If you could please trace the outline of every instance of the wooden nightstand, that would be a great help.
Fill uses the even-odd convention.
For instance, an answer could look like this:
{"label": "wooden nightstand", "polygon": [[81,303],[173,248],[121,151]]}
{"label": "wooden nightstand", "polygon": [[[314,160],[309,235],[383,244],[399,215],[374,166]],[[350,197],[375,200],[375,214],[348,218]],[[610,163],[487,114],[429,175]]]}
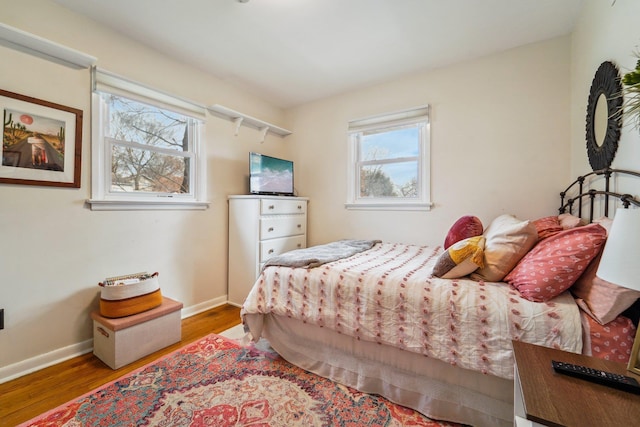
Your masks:
{"label": "wooden nightstand", "polygon": [[514,396],[514,404],[515,426],[585,426],[612,427],[640,425],[640,395],[622,391],[580,379],[556,373],[551,366],[551,361],[556,360],[635,377],[640,381],[640,377],[626,370],[626,365],[618,363],[530,344],[513,340],[515,361]]}

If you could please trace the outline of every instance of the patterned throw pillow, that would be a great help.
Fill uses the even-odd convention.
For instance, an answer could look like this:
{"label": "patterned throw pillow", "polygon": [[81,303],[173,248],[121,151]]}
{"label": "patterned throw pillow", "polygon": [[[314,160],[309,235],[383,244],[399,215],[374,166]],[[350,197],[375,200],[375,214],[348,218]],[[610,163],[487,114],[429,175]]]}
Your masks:
{"label": "patterned throw pillow", "polygon": [[483,251],[485,244],[485,238],[482,236],[474,236],[455,243],[446,250],[438,259],[433,269],[432,274],[437,277],[448,279],[460,278],[468,275],[483,265]]}
{"label": "patterned throw pillow", "polygon": [[483,231],[483,225],[479,218],[472,216],[463,216],[454,223],[447,235],[444,242],[444,249],[448,248],[455,243],[468,238],[482,235]]}
{"label": "patterned throw pillow", "polygon": [[548,301],[571,287],[578,278],[585,270],[592,259],[596,257],[605,241],[606,237],[606,230],[598,224],[591,224],[586,226],[569,229],[543,240],[529,252],[511,272],[505,277],[505,281],[517,289],[524,298],[533,301]]}
{"label": "patterned throw pillow", "polygon": [[538,239],[541,240],[552,236],[562,231],[563,229],[557,216],[547,216],[533,221],[534,226],[535,226],[538,233]]}
{"label": "patterned throw pillow", "polygon": [[624,316],[619,316],[606,324],[602,326],[589,316],[583,316],[582,321],[585,332],[584,346],[583,353],[591,356],[626,364],[629,360],[635,337],[636,329],[632,321]]}

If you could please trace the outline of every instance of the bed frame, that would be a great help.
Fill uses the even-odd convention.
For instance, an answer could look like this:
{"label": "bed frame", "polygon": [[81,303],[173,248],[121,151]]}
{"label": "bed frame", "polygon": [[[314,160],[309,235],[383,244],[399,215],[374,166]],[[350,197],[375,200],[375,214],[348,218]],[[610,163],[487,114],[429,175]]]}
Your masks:
{"label": "bed frame", "polygon": [[[640,208],[640,203],[632,194],[622,194],[610,190],[611,179],[617,179],[618,176],[622,177],[627,176],[640,177],[640,172],[607,168],[593,171],[587,174],[580,176],[563,191],[560,194],[561,201],[559,211],[560,214],[566,213],[573,214],[574,205],[577,201],[577,213],[574,214],[582,219],[583,215],[583,205],[587,202],[589,210],[589,222],[593,222],[594,218],[594,212],[596,201],[596,196],[601,195],[604,207],[604,216],[609,217],[610,197],[620,202],[623,208],[628,208],[631,204]],[[589,187],[597,180],[597,176],[604,178],[604,190],[599,190],[591,188],[585,191],[584,186],[586,180]],[[567,194],[578,192],[572,197],[567,198]]]}
{"label": "bed frame", "polygon": [[[589,215],[587,219],[591,224],[595,219],[595,206],[598,200],[601,200],[603,215],[609,217],[612,198],[615,207],[618,202],[624,210],[628,208],[632,205],[640,208],[640,201],[633,195],[626,193],[619,193],[610,190],[611,184],[611,179],[616,180],[620,177],[633,177],[640,178],[640,172],[618,169],[605,168],[605,169],[596,170],[579,177],[562,192],[560,194],[561,201],[559,211],[560,214],[567,213],[583,218],[583,207],[588,208]],[[621,314],[631,320],[637,328],[640,320],[640,298],[634,304]],[[590,187],[600,179],[602,182],[602,190],[598,190]],[[574,213],[574,205],[577,205],[577,212]],[[568,194],[574,195],[568,198]],[[586,187],[590,189],[585,190],[585,182]]]}

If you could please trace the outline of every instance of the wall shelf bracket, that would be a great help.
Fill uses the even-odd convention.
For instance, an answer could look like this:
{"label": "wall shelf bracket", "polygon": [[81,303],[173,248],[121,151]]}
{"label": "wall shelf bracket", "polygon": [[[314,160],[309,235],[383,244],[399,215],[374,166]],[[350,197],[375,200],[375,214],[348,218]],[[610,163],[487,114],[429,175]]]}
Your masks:
{"label": "wall shelf bracket", "polygon": [[240,128],[244,119],[243,117],[238,117],[234,119],[233,120],[235,124],[235,129],[234,136],[238,136]]}
{"label": "wall shelf bracket", "polygon": [[269,127],[267,126],[265,126],[261,128],[260,127],[261,141],[259,142],[264,143],[266,136],[267,132],[269,131]]}

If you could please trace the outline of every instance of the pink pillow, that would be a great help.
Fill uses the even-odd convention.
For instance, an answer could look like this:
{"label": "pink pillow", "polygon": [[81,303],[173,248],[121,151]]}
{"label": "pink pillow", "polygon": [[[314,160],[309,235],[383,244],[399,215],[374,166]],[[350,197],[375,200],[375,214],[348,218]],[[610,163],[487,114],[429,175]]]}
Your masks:
{"label": "pink pillow", "polygon": [[609,234],[613,221],[612,219],[604,216],[600,218],[593,221],[593,222],[598,224],[605,228],[607,231],[607,235]]}
{"label": "pink pillow", "polygon": [[601,324],[605,324],[613,320],[633,304],[640,296],[640,291],[636,291],[619,286],[599,278],[596,274],[602,253],[601,250],[596,258],[590,263],[584,273],[580,276],[571,289],[571,291],[578,299],[578,305],[588,314]]}
{"label": "pink pillow", "polygon": [[585,225],[587,223],[579,217],[566,213],[558,215],[559,222],[564,230],[569,229]]}
{"label": "pink pillow", "polygon": [[583,353],[594,357],[626,364],[630,357],[634,341],[636,329],[632,321],[624,316],[619,316],[605,325],[601,325],[595,321],[590,316],[582,315],[582,321],[584,333],[583,346]]}
{"label": "pink pillow", "polygon": [[555,216],[550,216],[541,218],[533,221],[534,226],[535,226],[538,233],[538,239],[541,240],[556,234],[562,231],[563,229],[557,216],[553,215]]}
{"label": "pink pillow", "polygon": [[591,224],[586,226],[566,230],[544,240],[534,247],[506,277],[505,281],[517,289],[524,298],[533,301],[548,301],[568,289],[585,270],[592,259],[596,257],[606,238],[606,230],[598,224]]}
{"label": "pink pillow", "polygon": [[463,216],[454,223],[450,229],[444,241],[444,249],[448,248],[455,243],[468,238],[482,235],[483,231],[483,226],[481,220],[474,216]]}

